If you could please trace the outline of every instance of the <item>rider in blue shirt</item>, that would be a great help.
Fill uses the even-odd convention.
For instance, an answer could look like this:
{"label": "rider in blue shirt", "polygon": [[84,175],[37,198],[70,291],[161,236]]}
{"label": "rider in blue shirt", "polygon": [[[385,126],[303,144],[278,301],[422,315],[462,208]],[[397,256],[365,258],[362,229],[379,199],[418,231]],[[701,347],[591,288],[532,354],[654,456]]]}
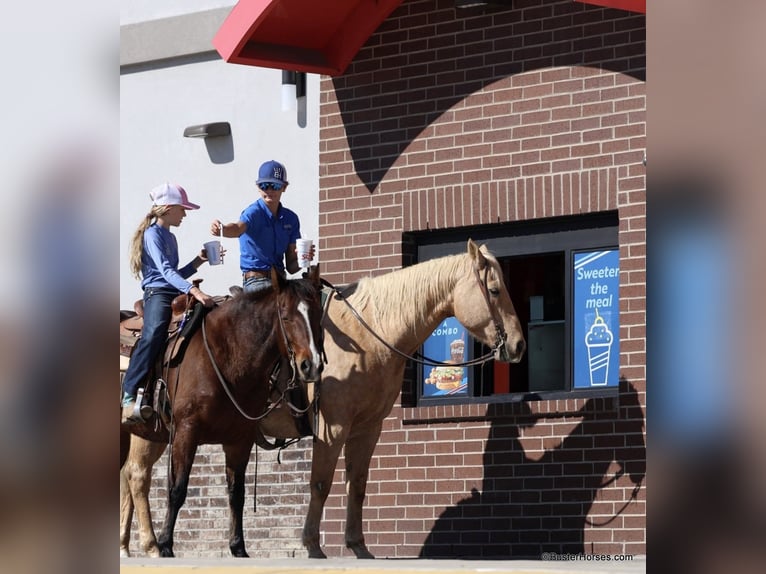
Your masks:
{"label": "rider in blue shirt", "polygon": [[[243,210],[237,222],[222,224],[220,220],[214,220],[211,225],[211,233],[216,236],[238,237],[240,245],[240,265],[243,275],[243,286],[245,291],[256,291],[271,288],[270,270],[273,266],[284,276],[286,271],[292,274],[300,270],[296,249],[296,240],[301,237],[299,217],[295,213],[281,204],[281,197],[288,185],[285,167],[277,161],[271,160],[261,164],[256,184],[260,191],[260,198]],[[311,258],[313,259],[314,251],[312,246]]]}

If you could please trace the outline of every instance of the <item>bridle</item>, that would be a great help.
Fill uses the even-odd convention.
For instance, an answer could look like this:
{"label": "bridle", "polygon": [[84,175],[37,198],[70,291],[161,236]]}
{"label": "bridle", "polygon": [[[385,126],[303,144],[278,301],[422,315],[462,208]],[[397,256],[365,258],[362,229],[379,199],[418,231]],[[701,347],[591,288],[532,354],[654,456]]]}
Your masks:
{"label": "bridle", "polygon": [[[276,302],[276,310],[279,321],[279,329],[289,362],[291,372],[289,381],[281,391],[278,399],[271,402],[264,412],[256,417],[245,412],[234,396],[230,386],[226,381],[214,357],[208,342],[204,316],[201,326],[204,346],[217,377],[222,387],[235,408],[246,419],[252,421],[259,421],[267,416],[283,402],[297,415],[305,414],[310,406],[305,409],[300,409],[292,404],[287,397],[288,393],[298,387],[297,372],[298,372],[295,355],[292,344],[287,334],[282,315],[280,302],[281,296],[277,293]],[[276,364],[270,379],[273,388],[277,388],[275,383],[281,361]],[[312,329],[309,323],[306,328]]]}
{"label": "bridle", "polygon": [[476,279],[479,284],[495,328],[495,344],[492,350],[492,355],[499,350],[500,356],[506,355],[505,346],[507,335],[502,324],[497,315],[496,310],[491,304],[489,298],[488,277],[489,267],[488,263],[484,268],[484,277],[482,281],[478,269],[474,266],[473,271]]}
{"label": "bridle", "polygon": [[495,343],[488,353],[468,361],[457,363],[449,363],[428,358],[422,354],[410,355],[401,351],[386,341],[377,333],[369,325],[343,294],[341,290],[337,288],[323,278],[321,282],[335,293],[336,297],[345,303],[359,323],[375,338],[388,349],[404,358],[423,365],[429,365],[459,367],[471,366],[483,364],[492,359],[496,353],[505,354],[504,350],[507,335],[489,300],[488,280],[489,264],[484,268],[484,276],[482,280],[478,270],[474,265],[473,272],[483,296],[495,327]]}

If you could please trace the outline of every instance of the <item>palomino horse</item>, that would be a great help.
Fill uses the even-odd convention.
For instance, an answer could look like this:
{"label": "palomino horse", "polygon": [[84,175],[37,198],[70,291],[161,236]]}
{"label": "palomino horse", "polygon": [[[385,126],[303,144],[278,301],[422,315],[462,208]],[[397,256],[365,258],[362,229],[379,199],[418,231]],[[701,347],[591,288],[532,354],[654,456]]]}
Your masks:
{"label": "palomino horse", "polygon": [[149,491],[151,484],[151,470],[166,448],[166,443],[150,441],[121,430],[121,448],[126,450],[121,457],[120,480],[120,556],[130,557],[129,547],[132,519],[135,511],[139,527],[139,546],[148,556],[159,557],[160,553],[153,528],[149,503]]}
{"label": "palomino horse", "polygon": [[[182,362],[165,373],[171,407],[171,463],[168,481],[168,508],[158,543],[161,556],[173,556],[173,533],[178,513],[186,498],[188,483],[194,457],[199,444],[221,444],[224,450],[230,513],[229,545],[232,556],[246,556],[242,525],[246,468],[254,442],[261,439],[258,420],[263,415],[270,392],[269,378],[276,366],[280,365],[279,380],[318,382],[322,368],[322,347],[320,285],[318,267],[313,267],[308,279],[286,281],[272,274],[273,289],[254,293],[242,293],[208,312],[200,328],[191,336]],[[159,440],[162,435],[146,424],[130,426],[129,431],[150,440]]]}
{"label": "palomino horse", "polygon": [[343,302],[340,295],[332,298],[323,319],[327,360],[321,383],[320,418],[313,449],[310,485],[310,501],[303,531],[303,543],[311,558],[326,558],[319,544],[320,522],[341,449],[345,449],[347,501],[345,542],[358,558],[374,558],[365,545],[362,527],[362,510],[371,458],[381,432],[382,423],[400,394],[406,361],[395,349],[406,354],[413,354],[445,318],[454,316],[475,338],[494,349],[496,360],[518,362],[526,349],[521,326],[506,288],[499,264],[484,246],[480,248],[469,239],[466,253],[431,260],[373,278],[363,278]]}

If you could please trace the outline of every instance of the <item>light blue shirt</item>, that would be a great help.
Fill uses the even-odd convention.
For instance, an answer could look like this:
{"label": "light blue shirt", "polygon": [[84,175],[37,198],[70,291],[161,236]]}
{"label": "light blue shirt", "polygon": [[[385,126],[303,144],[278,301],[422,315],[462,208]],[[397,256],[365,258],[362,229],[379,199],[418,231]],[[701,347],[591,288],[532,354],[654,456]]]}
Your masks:
{"label": "light blue shirt", "polygon": [[273,265],[280,271],[284,271],[284,255],[289,245],[295,243],[300,236],[300,223],[297,214],[280,204],[275,217],[261,198],[260,198],[248,207],[240,214],[240,220],[246,224],[246,231],[239,237],[240,247],[240,266],[243,272],[250,270],[268,271]]}
{"label": "light blue shirt", "polygon": [[167,229],[155,223],[145,230],[143,237],[142,272],[142,278],[141,286],[143,290],[149,287],[170,287],[175,288],[184,293],[188,293],[193,285],[185,279],[196,272],[193,261],[178,270],[179,257],[176,237]]}

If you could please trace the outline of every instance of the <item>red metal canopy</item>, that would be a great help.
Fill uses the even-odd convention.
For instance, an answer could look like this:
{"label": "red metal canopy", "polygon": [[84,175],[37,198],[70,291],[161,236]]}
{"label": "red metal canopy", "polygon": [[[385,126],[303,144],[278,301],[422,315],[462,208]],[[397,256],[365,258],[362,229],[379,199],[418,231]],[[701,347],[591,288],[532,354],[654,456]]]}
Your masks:
{"label": "red metal canopy", "polygon": [[341,75],[360,48],[384,20],[401,4],[402,0],[337,0],[323,1],[287,0],[239,0],[213,39],[213,45],[226,62],[331,75]]}
{"label": "red metal canopy", "polygon": [[[213,39],[213,45],[226,62],[330,75],[341,75],[362,46],[383,21],[401,4],[402,0],[240,0],[233,8]],[[574,0],[579,2],[643,13],[646,11],[646,0]]]}
{"label": "red metal canopy", "polygon": [[642,13],[646,13],[646,0],[574,0],[577,2],[585,3],[634,12]]}

